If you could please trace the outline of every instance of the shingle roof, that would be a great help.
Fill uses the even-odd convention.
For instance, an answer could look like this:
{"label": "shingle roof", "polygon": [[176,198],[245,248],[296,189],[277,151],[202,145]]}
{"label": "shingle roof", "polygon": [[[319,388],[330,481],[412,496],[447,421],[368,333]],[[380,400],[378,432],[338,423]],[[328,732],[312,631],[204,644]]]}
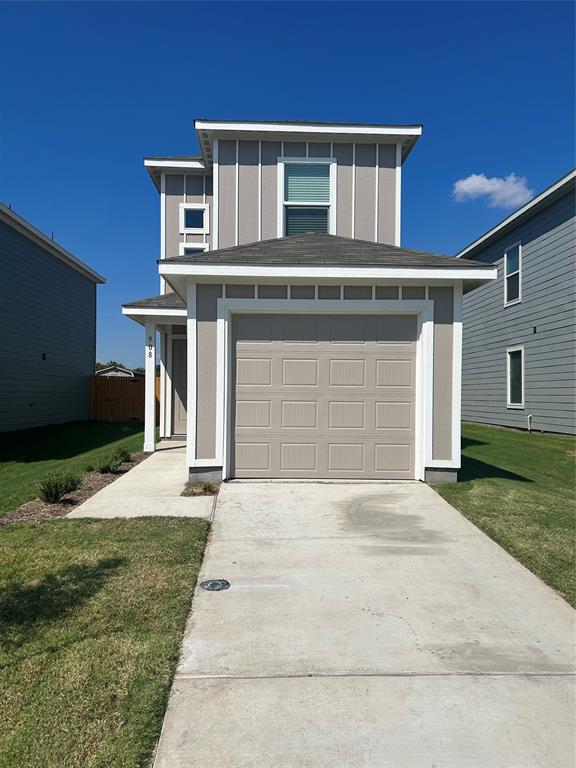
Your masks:
{"label": "shingle roof", "polygon": [[166,260],[172,263],[190,264],[235,265],[245,264],[273,266],[290,266],[299,265],[322,266],[381,267],[471,268],[486,267],[485,264],[469,260],[463,261],[452,257],[402,248],[390,245],[326,234],[310,233],[302,235],[271,239],[254,243],[185,256],[173,257]]}
{"label": "shingle roof", "polygon": [[185,302],[175,293],[170,292],[163,295],[145,298],[124,304],[123,307],[130,308],[148,308],[171,309],[184,309],[186,306]]}

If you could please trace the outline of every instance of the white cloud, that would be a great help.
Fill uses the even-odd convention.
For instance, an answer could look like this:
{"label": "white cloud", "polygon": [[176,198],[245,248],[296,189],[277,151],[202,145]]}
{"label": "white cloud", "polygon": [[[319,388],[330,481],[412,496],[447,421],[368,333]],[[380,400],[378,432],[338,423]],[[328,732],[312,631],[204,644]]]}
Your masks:
{"label": "white cloud", "polygon": [[484,197],[486,198],[490,207],[514,208],[521,206],[534,196],[534,191],[528,187],[526,178],[512,173],[504,178],[495,177],[489,178],[482,173],[468,176],[455,182],[453,187],[452,196],[457,203]]}

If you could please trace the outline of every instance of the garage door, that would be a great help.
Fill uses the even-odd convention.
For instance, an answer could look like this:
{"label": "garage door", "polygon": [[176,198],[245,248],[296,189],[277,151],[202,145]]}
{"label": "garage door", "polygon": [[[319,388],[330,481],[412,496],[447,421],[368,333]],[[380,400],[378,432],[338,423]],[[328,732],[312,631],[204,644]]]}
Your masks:
{"label": "garage door", "polygon": [[415,390],[416,316],[276,315],[237,315],[233,319],[234,370],[234,429],[232,475],[239,478],[357,478],[410,479],[414,477],[415,435]]}

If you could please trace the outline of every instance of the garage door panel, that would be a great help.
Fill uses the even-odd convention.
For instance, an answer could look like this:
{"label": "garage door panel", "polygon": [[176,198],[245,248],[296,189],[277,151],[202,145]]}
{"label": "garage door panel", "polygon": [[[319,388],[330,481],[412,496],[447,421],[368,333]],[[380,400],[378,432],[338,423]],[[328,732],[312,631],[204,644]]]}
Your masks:
{"label": "garage door panel", "polygon": [[317,446],[315,442],[302,443],[282,442],[280,446],[280,471],[294,472],[292,471],[315,472],[318,470],[317,457]]}
{"label": "garage door panel", "polygon": [[375,428],[384,430],[397,429],[409,430],[413,429],[413,416],[414,410],[412,402],[375,402]]}
{"label": "garage door panel", "polygon": [[281,423],[280,425],[282,429],[291,429],[298,428],[303,429],[318,428],[318,403],[315,401],[284,400],[281,404]]}
{"label": "garage door panel", "polygon": [[[235,372],[234,393],[235,446],[233,453],[233,473],[239,477],[349,477],[391,479],[412,478],[414,474],[415,379],[416,325],[412,318],[379,318],[319,316],[317,322],[310,322],[310,318],[297,316],[277,317],[275,324],[268,323],[268,317],[257,316],[257,323],[243,324],[254,337],[259,326],[273,328],[267,345],[238,339],[243,327],[234,325]],[[400,340],[392,343],[378,334],[388,332]],[[357,343],[362,332],[367,336],[362,343]],[[408,343],[410,332],[415,338]]]}

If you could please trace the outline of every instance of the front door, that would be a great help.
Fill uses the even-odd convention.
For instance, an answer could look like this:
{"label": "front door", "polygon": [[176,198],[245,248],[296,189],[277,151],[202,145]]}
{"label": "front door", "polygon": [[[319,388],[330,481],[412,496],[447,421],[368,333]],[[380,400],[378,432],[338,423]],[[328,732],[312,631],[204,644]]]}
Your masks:
{"label": "front door", "polygon": [[172,407],[172,435],[186,435],[187,411],[187,347],[185,338],[174,338],[172,344],[172,390],[173,394]]}

